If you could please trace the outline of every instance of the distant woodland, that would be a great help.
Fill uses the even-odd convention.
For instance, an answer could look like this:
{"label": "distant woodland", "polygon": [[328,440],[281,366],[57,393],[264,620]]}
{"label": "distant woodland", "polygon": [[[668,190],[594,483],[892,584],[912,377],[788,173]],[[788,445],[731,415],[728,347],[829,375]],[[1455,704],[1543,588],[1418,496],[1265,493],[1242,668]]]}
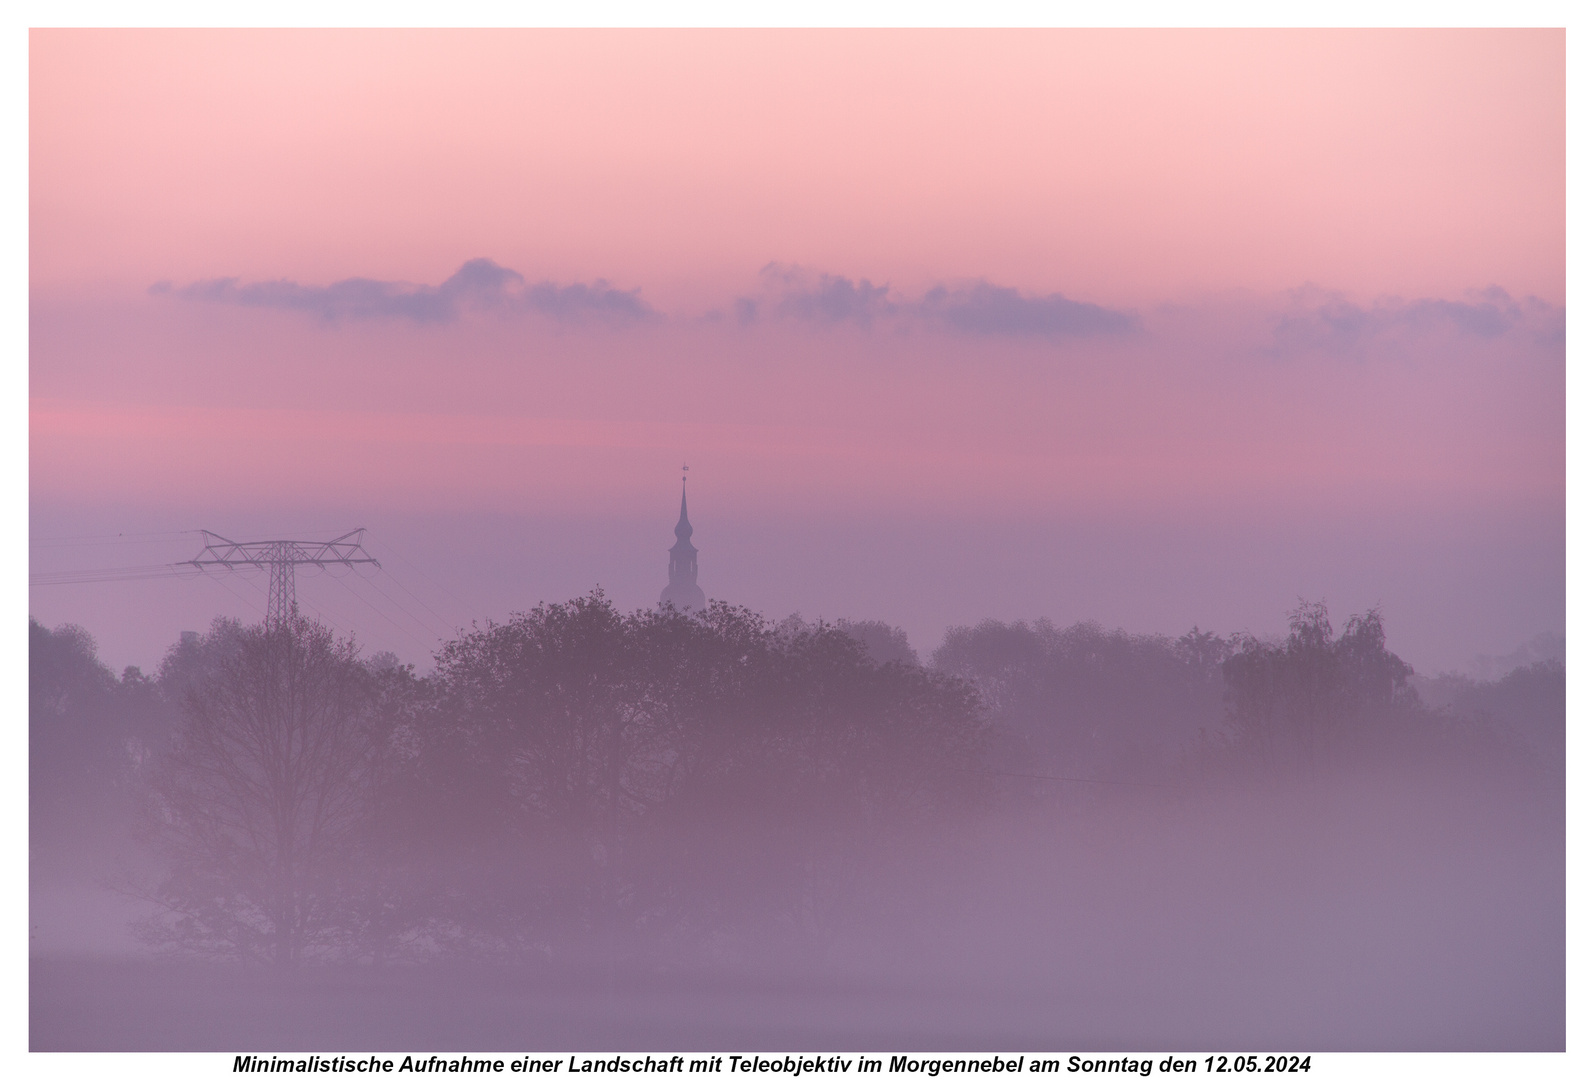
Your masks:
{"label": "distant woodland", "polygon": [[1323,605],[1298,606],[1278,640],[1194,630],[1178,638],[1040,621],[956,626],[923,663],[900,630],[880,622],[778,622],[717,602],[705,612],[621,611],[597,592],[472,630],[443,645],[426,675],[386,654],[369,656],[306,618],[269,626],[223,620],[171,647],[156,673],[108,671],[83,629],[30,624],[30,866],[35,879],[92,877],[151,904],[139,935],[157,950],[290,965],[325,959],[391,964],[441,958],[566,962],[735,958],[754,950],[821,951],[832,927],[870,911],[873,867],[912,838],[1023,804],[1074,814],[1097,798],[1173,799],[1201,784],[1304,786],[1348,770],[1380,767],[1478,769],[1560,792],[1564,785],[1565,667],[1542,660],[1486,682],[1455,675],[1422,681],[1388,648],[1378,611],[1352,616],[1336,629]]}

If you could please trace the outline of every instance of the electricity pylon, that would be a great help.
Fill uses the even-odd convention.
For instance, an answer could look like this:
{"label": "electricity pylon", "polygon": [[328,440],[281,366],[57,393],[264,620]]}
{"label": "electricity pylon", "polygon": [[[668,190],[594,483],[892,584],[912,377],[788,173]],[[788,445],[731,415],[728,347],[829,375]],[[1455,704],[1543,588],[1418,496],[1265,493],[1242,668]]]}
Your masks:
{"label": "electricity pylon", "polygon": [[273,540],[238,543],[206,530],[201,531],[207,542],[202,552],[187,563],[202,570],[211,566],[233,569],[245,567],[270,569],[266,625],[278,628],[288,622],[297,611],[294,568],[299,565],[316,566],[370,564],[380,568],[380,563],[363,549],[361,542],[365,530],[360,528],[328,541]]}

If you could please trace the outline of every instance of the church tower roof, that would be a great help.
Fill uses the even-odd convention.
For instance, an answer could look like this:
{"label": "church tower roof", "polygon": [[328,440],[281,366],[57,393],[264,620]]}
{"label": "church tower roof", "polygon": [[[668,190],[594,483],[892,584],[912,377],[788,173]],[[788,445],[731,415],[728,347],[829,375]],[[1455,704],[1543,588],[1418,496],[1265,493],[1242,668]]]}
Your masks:
{"label": "church tower roof", "polygon": [[684,476],[683,481],[680,516],[674,530],[675,534],[679,541],[688,542],[694,531],[688,517]]}

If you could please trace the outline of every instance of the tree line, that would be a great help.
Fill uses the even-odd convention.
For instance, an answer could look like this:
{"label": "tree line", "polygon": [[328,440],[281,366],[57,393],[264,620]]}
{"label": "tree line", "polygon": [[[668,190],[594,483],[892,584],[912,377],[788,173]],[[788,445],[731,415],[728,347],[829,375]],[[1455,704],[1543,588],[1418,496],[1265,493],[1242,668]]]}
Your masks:
{"label": "tree line", "polygon": [[1377,611],[1350,618],[1337,636],[1322,604],[1296,608],[1282,641],[1193,630],[1178,639],[1038,621],[955,627],[923,666],[900,631],[881,623],[776,622],[719,602],[694,615],[667,609],[623,613],[599,592],[473,629],[443,645],[425,677],[386,654],[364,658],[353,643],[302,617],[272,626],[223,621],[172,648],[153,678],[131,668],[113,677],[82,630],[29,625],[33,872],[47,855],[110,843],[107,822],[134,821],[154,866],[136,888],[158,911],[141,929],[146,941],[172,949],[292,965],[315,957],[386,961],[438,955],[583,961],[730,954],[752,947],[822,952],[832,930],[870,909],[871,867],[899,841],[1046,789],[1007,783],[1007,776],[1165,785],[1218,766],[1306,774],[1360,754],[1462,742],[1558,768],[1545,754],[1564,708],[1564,671],[1547,665],[1456,692],[1446,711],[1422,704],[1409,666],[1388,650]]}

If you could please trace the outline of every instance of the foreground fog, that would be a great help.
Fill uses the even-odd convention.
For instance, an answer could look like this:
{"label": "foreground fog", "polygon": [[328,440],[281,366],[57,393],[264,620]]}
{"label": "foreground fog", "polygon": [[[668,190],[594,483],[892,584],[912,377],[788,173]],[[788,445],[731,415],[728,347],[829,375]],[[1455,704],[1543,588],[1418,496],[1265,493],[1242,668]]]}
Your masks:
{"label": "foreground fog", "polygon": [[364,658],[309,621],[250,627],[224,621],[171,649],[157,676],[108,673],[82,631],[32,627],[32,1048],[36,1050],[617,1049],[1077,1049],[1554,1050],[1564,1048],[1564,668],[1552,659],[1488,681],[1418,679],[1386,648],[1376,612],[1335,625],[1320,607],[1300,606],[1277,641],[1194,632],[1177,639],[1039,622],[959,627],[923,659],[887,624],[778,623],[717,604],[708,613],[619,612],[598,594],[475,630],[447,646],[425,679],[381,656]]}

